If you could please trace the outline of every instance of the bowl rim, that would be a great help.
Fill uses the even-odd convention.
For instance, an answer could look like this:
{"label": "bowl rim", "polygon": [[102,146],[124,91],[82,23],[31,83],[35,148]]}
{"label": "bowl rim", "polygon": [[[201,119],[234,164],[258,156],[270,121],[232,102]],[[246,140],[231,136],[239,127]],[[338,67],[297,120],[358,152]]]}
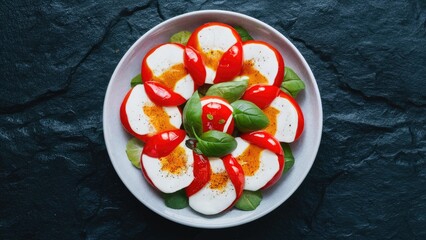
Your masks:
{"label": "bowl rim", "polygon": [[[114,71],[108,83],[107,89],[105,94],[103,108],[103,115],[102,119],[103,123],[103,131],[104,139],[108,155],[116,173],[119,177],[121,181],[132,194],[145,206],[157,214],[171,221],[184,225],[194,227],[212,229],[233,227],[248,223],[260,218],[268,214],[284,203],[288,198],[292,196],[305,179],[316,159],[319,148],[321,142],[323,125],[323,113],[321,97],[316,80],[309,65],[303,56],[288,38],[268,24],[255,18],[239,12],[224,10],[198,10],[178,15],[166,20],[156,25],[137,39],[121,58]],[[263,26],[268,31],[272,32],[277,35],[290,46],[291,49],[301,61],[310,79],[313,79],[313,90],[318,98],[318,117],[319,127],[316,132],[319,140],[311,149],[313,153],[314,159],[310,162],[309,166],[305,165],[306,169],[297,184],[292,185],[287,198],[278,201],[262,212],[258,214],[230,224],[223,224],[200,225],[195,222],[185,221],[178,221],[171,216],[157,209],[153,204],[143,201],[138,196],[127,183],[128,182],[121,180],[126,177],[118,170],[119,166],[115,162],[111,160],[112,152],[111,142],[105,130],[105,123],[108,122],[105,109],[107,108],[107,98],[112,90],[111,84],[113,79],[115,78],[124,62],[139,44],[152,33],[174,21],[192,16],[205,15],[211,15],[214,14],[222,14],[249,20]]]}

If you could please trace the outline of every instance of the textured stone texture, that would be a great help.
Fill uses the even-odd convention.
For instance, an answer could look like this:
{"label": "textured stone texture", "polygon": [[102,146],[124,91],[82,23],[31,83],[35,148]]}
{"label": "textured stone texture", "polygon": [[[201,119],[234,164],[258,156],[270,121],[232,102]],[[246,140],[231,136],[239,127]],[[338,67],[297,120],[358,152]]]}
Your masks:
{"label": "textured stone texture", "polygon": [[[424,1],[394,3],[379,1],[351,3],[347,1],[247,1],[97,1],[13,1],[7,0],[0,3],[1,36],[0,131],[0,239],[7,239],[244,239],[426,239],[426,233],[426,29],[426,5]],[[102,134],[102,103],[108,82],[117,63],[133,42],[149,29],[164,20],[183,13],[200,9],[226,9],[248,14],[270,24],[289,38],[300,50],[310,65],[317,79],[322,96],[324,111],[324,133],[317,159],[308,177],[291,198],[275,211],[260,220],[235,228],[219,230],[194,229],[170,222],[154,214],[135,199],[116,175],[107,155]]]}

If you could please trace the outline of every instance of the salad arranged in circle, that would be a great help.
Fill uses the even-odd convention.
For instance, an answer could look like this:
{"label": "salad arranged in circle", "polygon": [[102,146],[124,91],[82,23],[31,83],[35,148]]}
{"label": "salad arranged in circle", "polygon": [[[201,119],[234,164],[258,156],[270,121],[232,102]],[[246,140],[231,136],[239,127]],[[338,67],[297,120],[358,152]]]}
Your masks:
{"label": "salad arranged in circle", "polygon": [[261,203],[263,190],[274,186],[287,171],[293,166],[294,160],[289,144],[299,139],[302,134],[304,126],[304,118],[301,108],[295,99],[298,93],[305,87],[303,82],[291,68],[285,66],[285,62],[280,52],[272,45],[264,41],[254,40],[246,30],[240,27],[217,22],[209,22],[195,29],[193,33],[186,31],[179,32],[173,35],[170,42],[161,44],[153,48],[145,55],[141,64],[141,73],[131,80],[131,88],[124,98],[120,110],[120,118],[124,129],[135,138],[130,139],[126,147],[127,156],[133,165],[141,169],[142,174],[154,190],[161,192],[167,206],[176,209],[188,207],[202,214],[209,215],[217,214],[233,207],[242,210],[253,210]]}

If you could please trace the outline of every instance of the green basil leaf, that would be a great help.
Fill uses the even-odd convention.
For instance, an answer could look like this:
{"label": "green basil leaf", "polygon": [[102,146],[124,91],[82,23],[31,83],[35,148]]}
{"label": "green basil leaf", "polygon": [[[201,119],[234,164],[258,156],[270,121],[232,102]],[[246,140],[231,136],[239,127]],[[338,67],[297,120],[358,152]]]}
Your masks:
{"label": "green basil leaf", "polygon": [[232,81],[215,84],[209,88],[205,95],[208,96],[216,96],[221,97],[225,99],[230,103],[231,103],[239,99],[244,93],[248,85],[248,80],[249,78],[245,76],[241,77],[238,77]]}
{"label": "green basil leaf", "polygon": [[238,100],[230,104],[233,108],[233,113],[235,124],[239,131],[243,132],[247,132],[252,131],[263,129],[269,125],[269,120],[266,116],[261,109],[251,102],[243,100]]}
{"label": "green basil leaf", "polygon": [[262,194],[260,190],[256,191],[252,191],[244,190],[242,195],[236,203],[235,206],[238,209],[246,211],[251,211],[256,209],[259,205],[262,200]]}
{"label": "green basil leaf", "polygon": [[200,98],[198,92],[199,91],[196,91],[187,102],[183,110],[183,124],[185,129],[187,133],[190,137],[195,137],[194,131],[197,135],[202,133],[202,122],[201,117],[202,111]]}
{"label": "green basil leaf", "polygon": [[183,189],[173,193],[164,193],[163,196],[165,203],[166,206],[173,209],[182,209],[188,206],[189,205],[188,201],[188,197],[187,197],[185,192]]}
{"label": "green basil leaf", "polygon": [[283,174],[289,171],[293,166],[295,161],[294,157],[292,153],[292,151],[289,144],[281,142],[281,146],[284,152],[284,158],[285,162],[283,172]]}
{"label": "green basil leaf", "polygon": [[205,156],[210,157],[221,157],[226,155],[232,152],[237,147],[237,143],[234,137],[226,133],[219,131],[211,130],[204,133],[200,136],[196,135],[195,136],[197,140],[196,148],[202,152]]}
{"label": "green basil leaf", "polygon": [[288,94],[295,98],[300,91],[304,89],[305,89],[305,85],[303,81],[300,78],[291,68],[287,67],[285,67],[285,74],[284,79],[281,85],[281,90],[282,90]]}
{"label": "green basil leaf", "polygon": [[170,41],[172,43],[178,43],[184,45],[186,45],[191,35],[191,32],[187,31],[181,31],[176,33],[171,36]]}
{"label": "green basil leaf", "polygon": [[136,75],[134,78],[133,77],[130,84],[132,88],[137,85],[139,84],[143,84],[142,77],[141,79],[141,74]]}
{"label": "green basil leaf", "polygon": [[126,147],[126,154],[130,162],[136,167],[140,169],[141,168],[140,161],[144,144],[143,142],[135,138],[132,138],[127,142]]}
{"label": "green basil leaf", "polygon": [[249,34],[247,30],[240,26],[235,26],[234,28],[238,33],[240,36],[242,41],[244,42],[249,40],[253,40],[253,39],[250,34]]}

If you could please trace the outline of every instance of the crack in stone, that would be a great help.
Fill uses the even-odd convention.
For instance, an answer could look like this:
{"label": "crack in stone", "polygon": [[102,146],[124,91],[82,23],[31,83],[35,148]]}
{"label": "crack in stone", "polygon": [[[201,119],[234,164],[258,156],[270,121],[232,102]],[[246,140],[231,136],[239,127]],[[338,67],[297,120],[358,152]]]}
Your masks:
{"label": "crack in stone", "polygon": [[349,173],[345,170],[344,170],[336,173],[324,182],[321,191],[320,195],[320,199],[313,212],[313,213],[308,222],[307,225],[312,231],[313,229],[313,223],[320,209],[323,204],[327,189],[330,185],[342,176],[346,175]]}
{"label": "crack in stone", "polygon": [[126,8],[120,11],[119,14],[110,21],[102,35],[96,43],[92,45],[89,49],[83,56],[71,69],[68,75],[66,83],[57,90],[50,90],[50,89],[46,92],[27,102],[20,104],[13,104],[15,105],[0,108],[0,115],[13,114],[33,107],[39,104],[50,100],[67,92],[71,84],[73,76],[74,76],[78,69],[92,53],[96,50],[102,45],[113,28],[119,23],[122,18],[131,16],[137,12],[147,9],[151,5],[153,1],[150,1],[146,4],[141,6],[137,6],[130,9]]}
{"label": "crack in stone", "polygon": [[155,5],[156,7],[157,12],[159,16],[163,21],[167,19],[166,18],[163,14],[161,10],[161,6],[160,5],[159,0],[157,0]]}

